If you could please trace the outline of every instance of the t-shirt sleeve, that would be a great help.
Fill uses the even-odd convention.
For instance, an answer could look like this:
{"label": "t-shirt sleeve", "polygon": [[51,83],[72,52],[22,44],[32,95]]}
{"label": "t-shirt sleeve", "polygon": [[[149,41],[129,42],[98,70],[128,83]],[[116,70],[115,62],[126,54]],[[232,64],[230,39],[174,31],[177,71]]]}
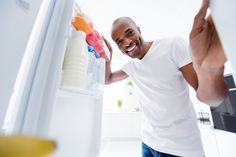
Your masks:
{"label": "t-shirt sleeve", "polygon": [[185,39],[181,38],[175,38],[172,44],[171,58],[174,62],[178,68],[180,68],[192,62],[192,60],[190,54],[190,50],[188,42]]}
{"label": "t-shirt sleeve", "polygon": [[132,70],[131,66],[132,62],[131,64],[132,61],[131,60],[129,61],[122,66],[121,69],[123,71],[128,75],[131,76],[132,74]]}

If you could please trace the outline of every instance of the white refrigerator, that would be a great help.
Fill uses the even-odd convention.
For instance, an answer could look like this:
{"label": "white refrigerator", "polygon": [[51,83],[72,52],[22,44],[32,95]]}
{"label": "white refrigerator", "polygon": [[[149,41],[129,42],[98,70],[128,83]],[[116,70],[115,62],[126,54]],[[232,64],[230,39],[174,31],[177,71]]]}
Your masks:
{"label": "white refrigerator", "polygon": [[[63,67],[68,45],[73,37],[73,30],[71,24],[74,8],[79,8],[79,4],[75,5],[75,0],[2,0],[0,3],[0,61],[0,73],[2,74],[0,80],[0,133],[5,134],[22,133],[48,137],[56,140],[57,144],[57,150],[54,155],[56,157],[94,157],[99,156],[101,132],[103,90],[105,70],[105,59],[95,59],[90,53],[87,57],[87,70],[82,72],[87,72],[85,86],[80,90],[66,87],[62,85]],[[236,30],[236,9],[234,9],[236,5],[234,0],[211,0],[211,6],[212,12],[220,38],[226,51],[234,72],[236,69],[236,58],[235,54],[236,48]]]}
{"label": "white refrigerator", "polygon": [[[81,49],[78,45],[85,46],[85,43],[76,45],[71,43],[84,36],[74,30],[71,23],[75,8],[78,11],[80,6],[75,4],[74,0],[39,0],[35,1],[29,0],[11,0],[9,1],[1,1],[0,9],[1,14],[0,17],[3,22],[1,25],[1,43],[5,43],[1,46],[1,71],[4,77],[1,80],[1,84],[5,91],[1,90],[1,106],[0,117],[1,134],[8,134],[21,133],[42,136],[54,139],[57,144],[57,149],[53,156],[62,157],[66,156],[75,157],[92,157],[99,156],[100,145],[103,95],[103,90],[105,78],[105,61],[102,57],[98,59],[88,52],[86,46]],[[74,48],[78,48],[78,56],[73,56],[75,52]],[[74,79],[78,79],[77,83]],[[74,67],[81,66],[78,68]]]}

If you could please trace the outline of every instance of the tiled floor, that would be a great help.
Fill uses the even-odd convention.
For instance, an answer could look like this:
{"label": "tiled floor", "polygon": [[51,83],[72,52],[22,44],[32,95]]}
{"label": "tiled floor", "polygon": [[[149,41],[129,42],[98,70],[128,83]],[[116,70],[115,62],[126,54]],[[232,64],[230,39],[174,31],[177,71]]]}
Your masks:
{"label": "tiled floor", "polygon": [[107,141],[103,141],[101,145],[101,156],[99,157],[141,157],[141,144],[139,140],[105,140]]}

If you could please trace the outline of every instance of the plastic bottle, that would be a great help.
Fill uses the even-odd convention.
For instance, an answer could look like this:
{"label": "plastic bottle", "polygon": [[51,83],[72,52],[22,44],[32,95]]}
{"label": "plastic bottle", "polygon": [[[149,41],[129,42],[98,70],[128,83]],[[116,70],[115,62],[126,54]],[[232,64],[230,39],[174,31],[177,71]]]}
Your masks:
{"label": "plastic bottle", "polygon": [[86,35],[84,32],[80,31],[74,31],[71,38],[68,42],[68,43],[65,55],[64,60],[62,71],[61,87],[65,89],[75,90],[78,89],[84,89],[86,86],[87,77],[88,61],[88,57],[87,44],[85,40]]}

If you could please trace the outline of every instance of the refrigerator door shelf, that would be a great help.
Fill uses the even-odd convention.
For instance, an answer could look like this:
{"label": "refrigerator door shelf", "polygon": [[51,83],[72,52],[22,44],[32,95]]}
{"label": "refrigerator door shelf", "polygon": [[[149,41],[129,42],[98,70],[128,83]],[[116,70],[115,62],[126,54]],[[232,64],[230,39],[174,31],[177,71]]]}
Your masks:
{"label": "refrigerator door shelf", "polygon": [[85,39],[85,34],[81,31],[77,31],[73,30],[70,39],[68,39],[61,72],[61,78],[60,85],[59,87],[61,91],[67,91],[67,93],[78,93],[97,97],[97,96],[101,97],[103,94],[103,88],[105,80],[105,60],[103,59],[97,59],[91,54],[88,51],[87,45]]}
{"label": "refrigerator door shelf", "polygon": [[102,92],[100,91],[95,92],[95,91],[82,90],[76,89],[73,91],[70,89],[66,90],[68,89],[59,89],[57,92],[57,97],[72,98],[77,97],[81,95],[88,97],[86,98],[91,98],[95,99],[103,97],[103,90]]}
{"label": "refrigerator door shelf", "polygon": [[[61,82],[59,88],[59,95],[61,95],[63,93],[68,93],[65,95],[71,94],[73,95],[80,94],[95,97],[100,97],[102,96],[104,91],[105,73],[105,60],[101,59],[99,61],[92,56],[90,56],[88,60],[88,65],[86,69],[86,72],[80,73],[81,75],[83,74],[85,76],[79,76],[81,77],[74,76],[75,78],[76,79],[77,78],[78,80],[73,80],[73,78],[65,80],[65,77],[63,77],[63,73],[65,76],[66,71],[61,71]],[[73,70],[71,75],[76,75],[77,74],[73,74]],[[70,75],[71,74],[67,75],[70,76]],[[74,86],[72,85],[75,84]]]}

